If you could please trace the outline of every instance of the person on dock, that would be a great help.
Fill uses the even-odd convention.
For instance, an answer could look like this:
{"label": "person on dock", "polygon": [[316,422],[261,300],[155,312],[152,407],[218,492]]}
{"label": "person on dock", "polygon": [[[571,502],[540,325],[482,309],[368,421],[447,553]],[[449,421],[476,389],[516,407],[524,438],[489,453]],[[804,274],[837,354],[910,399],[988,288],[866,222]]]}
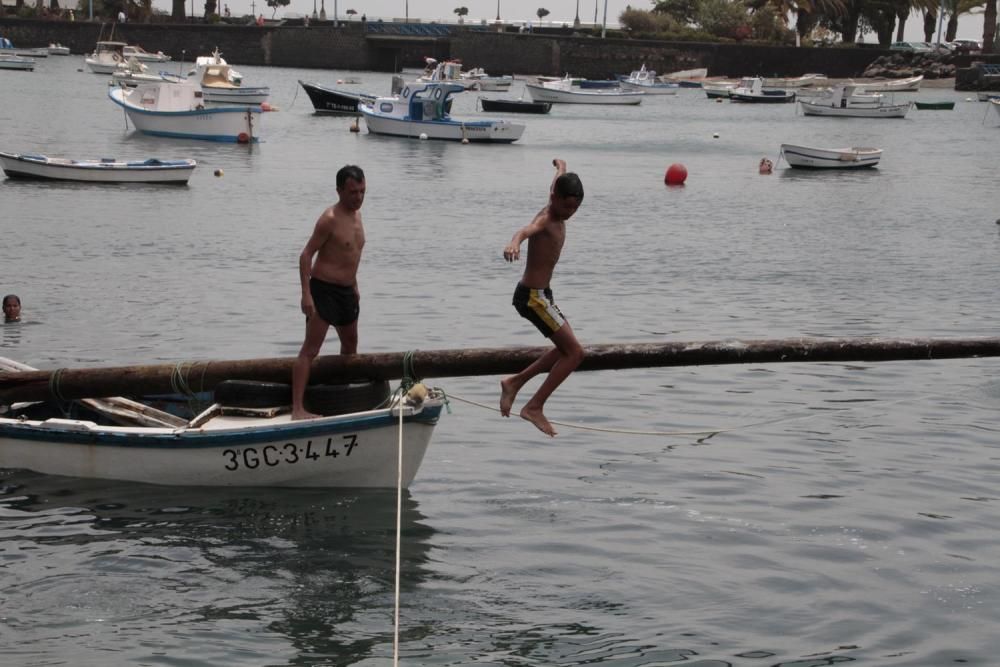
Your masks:
{"label": "person on dock", "polygon": [[515,397],[524,384],[537,375],[547,371],[548,375],[533,397],[521,408],[520,416],[548,435],[555,436],[556,432],[543,413],[545,402],[553,392],[581,363],[584,353],[568,322],[554,302],[550,281],[565,241],[566,221],[577,211],[584,197],[582,182],[575,173],[567,173],[565,161],[554,158],[553,163],[557,171],[550,189],[548,204],[534,218],[531,223],[516,232],[502,254],[509,263],[519,259],[521,242],[528,240],[525,270],[514,292],[513,304],[518,313],[537,327],[555,346],[519,373],[505,378],[501,382],[500,412],[505,418],[509,416]]}
{"label": "person on dock", "polygon": [[364,201],[366,186],[364,173],[360,167],[347,164],[336,173],[338,202],[324,211],[316,222],[313,232],[299,257],[299,268],[302,292],[301,308],[306,317],[305,339],[294,365],[292,375],[292,420],[316,417],[304,409],[304,396],[312,362],[318,354],[330,327],[334,327],[340,339],[340,355],[356,354],[358,343],[359,292],[357,274],[365,241],[365,236],[360,209]]}
{"label": "person on dock", "polygon": [[2,304],[2,308],[5,322],[19,322],[21,318],[21,300],[16,294],[10,294],[3,297]]}

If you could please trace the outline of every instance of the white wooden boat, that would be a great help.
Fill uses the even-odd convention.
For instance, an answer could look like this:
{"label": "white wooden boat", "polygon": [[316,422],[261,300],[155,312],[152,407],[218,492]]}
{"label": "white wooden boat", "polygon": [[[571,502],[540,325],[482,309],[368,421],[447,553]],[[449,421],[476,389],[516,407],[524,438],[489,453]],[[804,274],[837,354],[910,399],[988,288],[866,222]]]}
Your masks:
{"label": "white wooden boat", "polygon": [[881,96],[859,94],[862,88],[867,91],[867,87],[857,84],[847,84],[833,87],[832,93],[829,97],[798,101],[805,115],[843,117],[874,118],[904,118],[913,104],[909,101],[902,104],[894,104],[885,102]]}
{"label": "white wooden boat", "polygon": [[1000,92],[978,91],[977,96],[978,101],[982,102],[986,102],[995,99],[1000,99]]}
{"label": "white wooden boat", "polygon": [[203,68],[200,83],[205,101],[216,104],[239,104],[260,105],[267,101],[271,90],[267,86],[255,87],[236,85],[230,73],[232,68],[228,65],[209,65]]}
{"label": "white wooden boat", "polygon": [[[216,46],[210,56],[198,56],[187,75],[197,81],[201,81],[202,73],[206,67],[214,65],[226,65],[228,64]],[[231,82],[241,86],[243,75],[234,69],[230,68],[228,74]]]}
{"label": "white wooden boat", "polygon": [[745,77],[730,92],[729,97],[732,102],[759,103],[787,103],[794,102],[796,97],[795,93],[784,90],[766,88],[762,77]]}
{"label": "white wooden boat", "polygon": [[810,73],[797,77],[786,77],[782,78],[774,77],[764,79],[764,86],[768,88],[797,88],[810,87],[818,85],[824,85],[828,82],[826,75],[814,73]]}
{"label": "white wooden boat", "polygon": [[145,183],[186,184],[196,166],[196,161],[192,159],[164,160],[153,158],[144,160],[124,161],[110,158],[86,160],[51,157],[43,155],[0,152],[0,166],[9,178],[79,181],[101,183]]}
{"label": "white wooden boat", "polygon": [[899,79],[893,79],[882,81],[876,81],[858,84],[860,87],[869,92],[897,92],[918,91],[924,78],[922,75],[912,77]]}
{"label": "white wooden boat", "polygon": [[167,83],[179,83],[185,81],[185,78],[165,72],[153,73],[149,71],[143,64],[137,63],[141,67],[134,69],[130,66],[126,66],[126,68],[117,70],[111,74],[109,85],[113,85],[129,87],[135,87],[141,84],[148,84],[164,82]]}
{"label": "white wooden boat", "polygon": [[648,70],[644,63],[639,70],[631,72],[629,76],[620,78],[620,85],[624,90],[639,91],[643,91],[652,95],[676,95],[681,84],[674,82],[662,82],[657,79],[656,71]]}
{"label": "white wooden boat", "polygon": [[70,51],[69,47],[64,46],[58,43],[51,43],[47,48],[48,54],[53,55],[67,56],[70,55]]}
{"label": "white wooden boat", "polygon": [[583,89],[572,85],[572,80],[567,77],[560,80],[540,84],[525,83],[526,89],[533,101],[566,104],[637,105],[641,104],[645,91],[627,91],[616,88],[605,88]]}
{"label": "white wooden boat", "polygon": [[461,120],[451,117],[446,110],[451,96],[465,90],[462,85],[449,82],[414,82],[405,85],[398,96],[376,98],[373,104],[359,103],[359,110],[365,119],[369,133],[405,137],[491,143],[510,143],[518,140],[524,132],[525,125],[504,120]]}
{"label": "white wooden boat", "polygon": [[123,51],[126,43],[122,42],[108,41],[97,41],[95,51],[85,58],[85,62],[88,68],[93,72],[99,74],[111,74],[119,68],[124,68],[126,59]]}
{"label": "white wooden boat", "polygon": [[142,62],[158,62],[160,63],[170,61],[171,57],[165,54],[161,50],[155,53],[149,52],[137,45],[126,45],[123,50],[125,57],[133,57]]}
{"label": "white wooden boat", "polygon": [[718,80],[714,81],[702,81],[701,86],[709,99],[724,98],[729,98],[731,91],[740,83],[737,81]]}
{"label": "white wooden boat", "polygon": [[[382,407],[292,422],[288,411],[277,407],[252,409],[221,403],[216,389],[216,402],[198,415],[179,417],[141,402],[118,398],[74,400],[67,418],[54,403],[15,403],[0,414],[0,468],[30,470],[45,474],[177,486],[379,488],[393,488],[397,485],[400,425],[402,413],[402,483],[405,488],[412,482],[424,457],[443,405],[442,397],[432,391],[423,401],[418,394],[390,397]],[[20,370],[32,370],[19,364]]]}
{"label": "white wooden boat", "polygon": [[473,82],[471,87],[481,91],[509,91],[513,82],[513,77],[509,75],[503,76],[490,76],[481,67],[465,71],[461,73],[462,82]]}
{"label": "white wooden boat", "polygon": [[663,80],[679,82],[700,82],[708,76],[708,68],[694,68],[696,69],[682,70],[668,73],[661,76]]}
{"label": "white wooden boat", "polygon": [[250,106],[205,107],[201,86],[192,82],[187,81],[178,83],[162,83],[141,84],[131,89],[116,87],[110,89],[108,94],[113,102],[124,108],[129,118],[138,131],[151,135],[225,142],[249,143],[259,141],[261,107]]}
{"label": "white wooden boat", "polygon": [[882,149],[865,147],[831,148],[820,148],[789,144],[781,144],[780,153],[791,167],[813,169],[850,169],[875,167],[881,159]]}
{"label": "white wooden boat", "polygon": [[0,69],[27,71],[33,71],[35,66],[35,59],[10,54],[0,53]]}

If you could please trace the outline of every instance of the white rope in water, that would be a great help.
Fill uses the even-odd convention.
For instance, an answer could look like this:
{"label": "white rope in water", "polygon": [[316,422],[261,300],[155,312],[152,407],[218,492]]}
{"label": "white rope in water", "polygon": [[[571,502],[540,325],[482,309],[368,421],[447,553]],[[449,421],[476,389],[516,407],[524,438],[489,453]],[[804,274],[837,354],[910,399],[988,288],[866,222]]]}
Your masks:
{"label": "white rope in water", "polygon": [[393,663],[394,667],[398,667],[399,651],[399,627],[401,540],[402,483],[403,473],[403,399],[405,394],[400,393],[397,404],[399,411],[398,444],[397,475],[397,500],[396,523],[395,569],[394,602],[394,624]]}
{"label": "white rope in water", "polygon": [[[573,429],[609,433],[633,435],[672,436],[709,436],[717,434],[737,431],[756,427],[800,420],[814,419],[827,416],[832,413],[852,412],[855,408],[841,408],[839,409],[828,409],[818,413],[788,417],[782,417],[730,427],[688,431],[661,431],[606,428],[590,426],[582,424],[548,420],[553,424]],[[500,412],[498,408],[449,393],[448,398],[496,412]],[[909,402],[935,397],[940,394],[930,394],[919,397],[901,399],[894,401],[878,403],[877,407],[881,408],[900,403]]]}

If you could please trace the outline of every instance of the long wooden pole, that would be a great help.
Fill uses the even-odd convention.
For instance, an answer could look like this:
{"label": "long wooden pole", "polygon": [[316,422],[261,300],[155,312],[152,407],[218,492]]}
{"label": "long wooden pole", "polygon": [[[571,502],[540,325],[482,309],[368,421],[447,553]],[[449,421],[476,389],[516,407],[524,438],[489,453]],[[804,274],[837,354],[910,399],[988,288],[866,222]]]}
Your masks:
{"label": "long wooden pole", "polygon": [[[579,370],[587,371],[698,365],[865,361],[870,362],[1000,356],[1000,337],[970,339],[884,338],[733,340],[728,341],[602,344],[585,347],[586,356]],[[0,373],[0,404],[57,398],[68,399],[210,390],[223,380],[251,380],[290,383],[293,357],[225,361],[198,361],[167,364]],[[415,378],[434,378],[506,374],[518,372],[550,347],[435,350],[318,357],[313,366],[310,380],[317,383],[338,383],[360,378],[395,380],[407,374]]]}

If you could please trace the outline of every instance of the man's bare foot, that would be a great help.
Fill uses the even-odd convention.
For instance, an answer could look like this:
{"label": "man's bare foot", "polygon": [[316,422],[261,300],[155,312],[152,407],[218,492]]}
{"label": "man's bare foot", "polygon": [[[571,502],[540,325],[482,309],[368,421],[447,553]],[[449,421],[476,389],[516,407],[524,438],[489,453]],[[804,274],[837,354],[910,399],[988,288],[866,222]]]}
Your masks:
{"label": "man's bare foot", "polygon": [[322,416],[303,410],[299,411],[293,411],[291,416],[291,420],[293,421],[318,418]]}
{"label": "man's bare foot", "polygon": [[557,433],[550,423],[544,415],[542,409],[536,409],[525,406],[520,412],[520,416],[524,419],[532,423],[541,431],[551,437],[555,437]]}
{"label": "man's bare foot", "polygon": [[515,385],[511,378],[506,378],[500,381],[501,388],[500,407],[501,416],[509,417],[512,406],[520,387]]}

